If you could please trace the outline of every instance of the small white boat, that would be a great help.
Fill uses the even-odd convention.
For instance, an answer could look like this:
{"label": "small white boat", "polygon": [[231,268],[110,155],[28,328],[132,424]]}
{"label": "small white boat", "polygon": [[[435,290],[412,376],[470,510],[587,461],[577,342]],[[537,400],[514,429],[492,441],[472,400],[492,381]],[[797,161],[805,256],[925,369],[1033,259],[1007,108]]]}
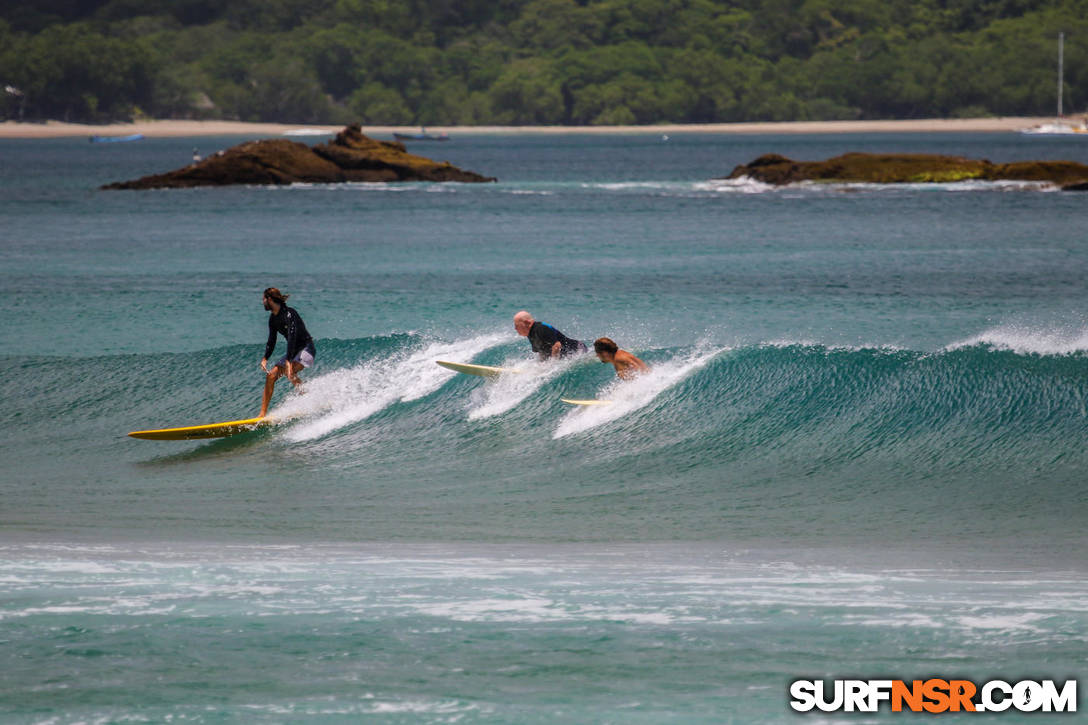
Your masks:
{"label": "small white boat", "polygon": [[421,127],[420,133],[410,133],[394,132],[393,135],[396,140],[405,141],[450,141],[449,135],[445,132],[438,134],[428,134],[425,128]]}
{"label": "small white boat", "polygon": [[1088,134],[1088,126],[1083,122],[1079,125],[1073,125],[1063,120],[1064,55],[1064,32],[1060,32],[1058,39],[1058,78],[1057,115],[1054,123],[1045,123],[1032,127],[1018,130],[1021,134],[1030,135],[1071,135]]}
{"label": "small white boat", "polygon": [[283,135],[288,136],[326,136],[331,135],[335,132],[327,130],[315,128],[297,128],[284,131]]}
{"label": "small white boat", "polygon": [[1041,124],[1037,126],[1023,129],[1019,129],[1021,134],[1030,135],[1073,135],[1088,134],[1088,128],[1084,125],[1074,126],[1064,122],[1058,121],[1057,122]]}
{"label": "small white boat", "polygon": [[105,136],[93,135],[89,137],[89,143],[121,143],[141,140],[145,138],[143,134],[138,133],[121,136]]}

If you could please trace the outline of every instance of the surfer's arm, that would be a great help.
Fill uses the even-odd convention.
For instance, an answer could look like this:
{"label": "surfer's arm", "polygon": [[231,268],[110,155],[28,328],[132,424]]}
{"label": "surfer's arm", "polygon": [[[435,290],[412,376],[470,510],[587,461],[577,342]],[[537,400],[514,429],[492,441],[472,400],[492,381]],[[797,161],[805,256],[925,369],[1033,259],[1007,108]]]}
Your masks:
{"label": "surfer's arm", "polygon": [[551,347],[550,357],[558,357],[561,355],[562,345],[560,341],[556,341]]}
{"label": "surfer's arm", "polygon": [[298,320],[297,316],[288,312],[287,317],[287,328],[286,335],[287,347],[286,356],[288,361],[292,361],[301,349],[299,338],[298,325]]}
{"label": "surfer's arm", "polygon": [[265,367],[265,364],[271,356],[276,344],[276,330],[270,317],[269,322],[269,333],[262,362],[262,367]]}

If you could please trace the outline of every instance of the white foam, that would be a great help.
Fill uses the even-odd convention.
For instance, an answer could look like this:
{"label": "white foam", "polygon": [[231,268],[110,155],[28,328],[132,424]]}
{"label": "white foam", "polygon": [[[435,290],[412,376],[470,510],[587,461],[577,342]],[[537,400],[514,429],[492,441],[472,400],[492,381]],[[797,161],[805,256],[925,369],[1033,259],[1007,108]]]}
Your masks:
{"label": "white foam", "polygon": [[640,181],[583,183],[581,188],[587,188],[621,192],[634,191],[650,192],[662,196],[704,196],[708,193],[719,194],[727,193],[758,194],[778,191],[779,187],[764,183],[749,177],[742,177],[735,179],[717,179],[690,181]]}
{"label": "white foam", "polygon": [[1061,190],[1060,186],[1047,181],[1009,180],[989,181],[969,181],[952,182],[936,185],[948,191],[1035,191],[1052,192]]}
{"label": "white foam", "polygon": [[587,188],[600,189],[614,191],[637,190],[660,190],[680,188],[680,184],[676,182],[652,181],[630,181],[626,182],[607,182],[581,183],[582,188]]}
{"label": "white foam", "polygon": [[917,612],[907,612],[896,614],[882,612],[881,616],[871,616],[855,617],[847,616],[843,618],[845,622],[855,623],[861,626],[868,626],[882,628],[908,628],[913,630],[922,629],[939,629],[946,626],[933,615]]}
{"label": "white foam", "polygon": [[651,372],[629,381],[615,380],[600,390],[596,398],[613,402],[609,405],[577,407],[564,416],[553,434],[554,439],[585,431],[616,420],[649,404],[662,392],[679,382],[723,351],[717,350],[709,353],[695,353],[691,356],[654,365]]}
{"label": "white foam", "polygon": [[525,363],[523,359],[510,358],[500,366],[519,369],[519,374],[504,375],[473,391],[470,401],[469,420],[477,420],[503,414],[521,402],[547,382],[571,366],[575,361],[567,359],[552,363]]}
{"label": "white foam", "polygon": [[342,182],[330,183],[295,182],[288,184],[247,185],[247,188],[277,193],[297,191],[333,192],[358,191],[399,193],[410,192],[417,189],[412,186],[396,182]]}
{"label": "white foam", "polygon": [[892,343],[862,343],[858,344],[832,343],[827,343],[805,338],[793,339],[779,338],[759,343],[763,346],[774,348],[791,348],[795,347],[812,348],[822,348],[827,352],[837,352],[841,351],[850,352],[876,351],[884,353],[894,353],[904,351],[908,349]]}
{"label": "white foam", "polygon": [[490,334],[452,343],[434,342],[419,349],[318,376],[305,384],[304,395],[293,396],[273,412],[273,416],[291,418],[302,417],[308,419],[286,430],[284,434],[289,440],[298,442],[315,439],[369,417],[396,402],[416,400],[435,391],[456,373],[436,365],[435,359],[469,359],[508,337],[500,334]]}
{"label": "white foam", "polygon": [[452,701],[421,701],[384,702],[375,704],[368,712],[372,714],[387,714],[400,713],[423,714],[445,714],[470,712],[478,708],[474,705]]}
{"label": "white foam", "polygon": [[780,193],[786,190],[799,191],[805,196],[814,193],[875,192],[881,193],[911,191],[964,192],[1044,192],[1059,191],[1060,187],[1050,182],[1030,181],[997,181],[967,180],[954,182],[898,183],[804,181],[780,186],[769,184],[748,176],[729,179],[715,179],[692,181],[639,181],[582,183],[580,188],[620,192],[639,191],[655,193],[664,196],[684,196],[713,194],[757,194]]}
{"label": "white foam", "polygon": [[1045,615],[1029,612],[1018,614],[1001,614],[964,616],[958,617],[957,621],[961,626],[971,629],[978,629],[1008,631],[1020,630],[1034,632],[1040,632],[1044,631],[1032,623],[1045,619]]}
{"label": "white foam", "polygon": [[972,337],[947,345],[944,351],[948,351],[981,345],[1000,350],[1007,350],[1022,354],[1057,355],[1068,355],[1088,350],[1088,327],[1074,328],[1070,327],[1046,329],[1024,325],[1009,324],[992,328]]}
{"label": "white foam", "polygon": [[475,622],[502,622],[535,623],[569,621],[618,621],[643,625],[669,625],[677,620],[670,612],[657,609],[648,611],[625,605],[607,606],[571,601],[559,601],[547,597],[526,595],[515,598],[494,598],[459,600],[416,604],[411,608],[426,615],[458,621]]}
{"label": "white foam", "polygon": [[694,189],[701,191],[710,191],[722,193],[761,194],[776,191],[780,188],[746,176],[733,179],[715,179],[694,184]]}
{"label": "white foam", "polygon": [[561,608],[551,599],[539,597],[526,596],[517,598],[504,599],[494,598],[471,600],[464,600],[422,604],[415,607],[417,611],[436,617],[447,618],[457,621],[541,622],[569,618],[567,611]]}
{"label": "white foam", "polygon": [[954,182],[918,182],[896,183],[804,181],[790,184],[789,188],[820,192],[832,191],[843,192],[858,192],[862,191],[879,192],[914,191],[969,192],[988,192],[1059,191],[1059,187],[1050,182],[1009,180],[998,181],[978,180],[966,180]]}
{"label": "white foam", "polygon": [[344,715],[361,716],[379,714],[421,714],[456,715],[449,722],[455,722],[465,713],[480,710],[477,705],[455,701],[428,701],[424,700],[378,701],[373,693],[366,693],[359,697],[360,702],[348,702],[333,704],[326,703],[324,698],[318,698],[314,701],[279,703],[246,704],[241,706],[243,710],[278,716],[313,716]]}
{"label": "white foam", "polygon": [[61,574],[76,574],[89,575],[116,574],[121,572],[115,565],[98,563],[94,561],[66,560],[49,561],[37,562],[35,565],[39,571]]}

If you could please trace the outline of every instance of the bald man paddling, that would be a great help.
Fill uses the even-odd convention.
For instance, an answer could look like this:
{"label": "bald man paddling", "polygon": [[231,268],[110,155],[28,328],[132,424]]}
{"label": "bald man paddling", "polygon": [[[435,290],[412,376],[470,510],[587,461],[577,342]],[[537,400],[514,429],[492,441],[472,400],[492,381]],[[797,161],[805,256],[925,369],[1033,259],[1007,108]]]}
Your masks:
{"label": "bald man paddling", "polygon": [[587,352],[585,344],[580,341],[567,337],[552,326],[535,320],[529,312],[523,310],[516,313],[514,317],[514,325],[518,334],[529,338],[533,351],[539,355],[541,360],[556,359]]}

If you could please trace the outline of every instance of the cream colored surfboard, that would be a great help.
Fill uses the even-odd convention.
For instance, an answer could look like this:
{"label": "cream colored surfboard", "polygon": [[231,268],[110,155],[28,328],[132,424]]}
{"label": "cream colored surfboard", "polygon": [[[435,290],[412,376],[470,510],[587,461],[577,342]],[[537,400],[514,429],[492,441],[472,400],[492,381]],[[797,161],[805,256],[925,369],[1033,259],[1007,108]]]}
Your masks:
{"label": "cream colored surfboard", "polygon": [[131,437],[150,440],[194,440],[226,437],[248,432],[274,425],[279,421],[267,418],[256,418],[185,427],[136,431],[127,434]]}
{"label": "cream colored surfboard", "polygon": [[561,398],[561,401],[572,405],[581,406],[588,406],[607,405],[612,404],[612,401],[606,400],[589,399],[585,400]]}
{"label": "cream colored surfboard", "polygon": [[488,378],[494,378],[504,374],[515,374],[523,372],[516,369],[443,361],[439,360],[436,364],[445,368],[461,373]]}

